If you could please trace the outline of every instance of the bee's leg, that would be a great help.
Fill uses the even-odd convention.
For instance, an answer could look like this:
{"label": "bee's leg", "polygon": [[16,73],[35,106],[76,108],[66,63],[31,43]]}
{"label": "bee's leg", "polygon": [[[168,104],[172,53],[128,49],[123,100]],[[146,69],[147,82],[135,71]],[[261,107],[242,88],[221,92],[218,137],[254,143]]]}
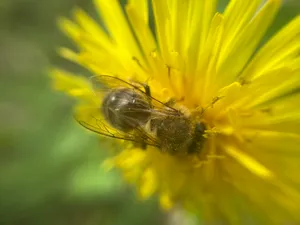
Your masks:
{"label": "bee's leg", "polygon": [[136,81],[131,81],[131,82],[135,87],[141,91],[143,90],[141,90],[143,87],[144,91],[144,92],[148,99],[148,101],[151,107],[152,107],[151,98],[151,93],[150,86],[146,83],[144,83]]}
{"label": "bee's leg", "polygon": [[149,85],[145,83],[141,83],[142,87],[143,86],[146,96],[147,94],[149,104],[152,109],[152,102],[151,93],[150,86]]}
{"label": "bee's leg", "polygon": [[[144,89],[145,90],[145,94],[150,98],[151,98],[151,94],[149,85],[147,83],[143,83],[136,81],[132,81],[133,83],[139,85],[137,86],[142,86]],[[138,65],[139,66],[140,66],[143,70],[144,68],[141,64],[139,60],[134,56],[133,55],[132,60],[135,61]]]}
{"label": "bee's leg", "polygon": [[147,149],[147,145],[146,142],[142,142],[141,144],[141,148],[142,150],[146,150]]}
{"label": "bee's leg", "polygon": [[147,84],[143,84],[143,86],[145,90],[145,94],[149,97],[151,97],[151,93],[150,86]]}
{"label": "bee's leg", "polygon": [[135,147],[142,149],[144,152],[147,148],[147,144],[144,142],[142,142],[138,144],[134,144],[134,148]]}
{"label": "bee's leg", "polygon": [[142,139],[141,139],[137,142],[133,142],[133,146],[139,148],[143,150],[146,150],[147,148],[147,143]]}

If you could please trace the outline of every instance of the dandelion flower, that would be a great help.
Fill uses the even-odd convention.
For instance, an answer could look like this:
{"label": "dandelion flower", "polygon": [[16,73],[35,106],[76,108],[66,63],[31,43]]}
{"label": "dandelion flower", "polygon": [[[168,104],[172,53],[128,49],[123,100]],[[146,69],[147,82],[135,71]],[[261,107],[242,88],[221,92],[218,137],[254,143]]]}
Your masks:
{"label": "dandelion flower", "polygon": [[[107,74],[126,80],[133,78],[141,82],[147,82],[155,98],[165,102],[171,99],[182,99],[175,104],[178,109],[184,108],[186,113],[206,109],[202,116],[207,128],[203,147],[199,152],[199,157],[189,154],[182,156],[167,154],[154,147],[149,146],[144,150],[122,142],[123,150],[108,161],[109,165],[121,170],[126,180],[136,186],[140,197],[144,200],[155,193],[159,195],[161,206],[167,210],[178,204],[187,209],[200,214],[202,219],[210,225],[222,220],[226,224],[245,224],[252,221],[259,221],[263,224],[282,224],[288,222],[300,223],[300,162],[300,95],[298,91],[300,86],[300,16],[296,17],[265,44],[258,49],[262,39],[280,7],[280,0],[231,0],[222,14],[216,11],[217,0],[151,0],[129,0],[123,9],[117,0],[95,0],[95,5],[103,22],[103,27],[79,8],[74,10],[75,23],[67,19],[61,19],[59,23],[62,29],[78,46],[77,52],[64,48],[59,50],[62,56],[85,67],[94,75]],[[79,105],[76,109],[100,107],[102,99],[95,96],[88,79],[56,68],[52,72],[55,88],[79,99]]]}

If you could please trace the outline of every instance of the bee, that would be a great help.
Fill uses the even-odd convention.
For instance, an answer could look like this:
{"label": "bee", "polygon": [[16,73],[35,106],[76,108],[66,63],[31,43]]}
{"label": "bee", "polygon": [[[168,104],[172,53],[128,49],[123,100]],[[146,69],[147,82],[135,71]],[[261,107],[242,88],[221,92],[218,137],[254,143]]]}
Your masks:
{"label": "bee", "polygon": [[150,87],[146,84],[134,81],[128,82],[114,76],[104,75],[92,77],[91,81],[95,92],[99,97],[103,99],[101,105],[97,108],[88,112],[79,112],[75,117],[78,122],[84,127],[101,135],[132,142],[133,144],[145,149],[149,146],[154,146],[162,151],[171,154],[189,154],[198,153],[202,148],[205,141],[204,134],[207,126],[202,122],[194,122],[191,118],[172,106],[172,101],[164,103],[155,98],[151,94]]}

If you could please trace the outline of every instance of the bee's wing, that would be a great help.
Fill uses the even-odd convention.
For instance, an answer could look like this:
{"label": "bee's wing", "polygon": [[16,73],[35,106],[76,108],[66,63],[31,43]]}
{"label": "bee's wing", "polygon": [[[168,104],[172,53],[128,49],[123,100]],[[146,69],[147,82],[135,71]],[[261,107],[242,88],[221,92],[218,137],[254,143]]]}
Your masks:
{"label": "bee's wing", "polygon": [[99,108],[78,108],[74,116],[78,123],[87,129],[98,134],[109,137],[133,142],[138,143],[145,145],[149,145],[159,147],[160,145],[158,140],[140,128],[134,129],[134,131],[126,133],[112,127],[102,118],[101,113]]}
{"label": "bee's wing", "polygon": [[103,94],[103,93],[107,92],[113,89],[122,88],[129,88],[143,95],[146,99],[148,98],[151,103],[156,110],[153,111],[160,112],[156,114],[158,115],[165,114],[165,115],[174,116],[180,116],[182,115],[179,110],[176,109],[170,106],[151,96],[150,91],[146,94],[147,85],[137,81],[134,81],[128,82],[117,77],[108,75],[98,75],[90,78],[95,93],[101,95],[102,98]]}
{"label": "bee's wing", "polygon": [[113,89],[124,88],[128,88],[144,93],[142,89],[141,90],[142,86],[135,85],[125,81],[117,77],[108,75],[98,75],[90,77],[90,81],[91,81],[94,92],[97,94],[101,93],[102,94],[109,91]]}

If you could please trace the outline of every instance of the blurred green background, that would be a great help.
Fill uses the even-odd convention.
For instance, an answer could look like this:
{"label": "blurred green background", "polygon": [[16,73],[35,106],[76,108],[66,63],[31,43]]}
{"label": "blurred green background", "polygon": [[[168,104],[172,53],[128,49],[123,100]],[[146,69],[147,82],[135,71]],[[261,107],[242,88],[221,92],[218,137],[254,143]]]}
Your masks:
{"label": "blurred green background", "polygon": [[[0,86],[1,90],[0,117],[0,224],[11,225],[25,224],[40,225],[63,225],[67,224],[80,225],[95,225],[164,224],[176,224],[169,219],[169,215],[161,212],[155,198],[142,203],[136,200],[134,189],[122,183],[120,176],[116,171],[105,173],[99,165],[107,155],[99,143],[95,135],[89,134],[73,121],[71,108],[75,101],[61,93],[57,93],[51,90],[49,78],[47,74],[49,68],[54,65],[75,71],[80,70],[76,66],[60,58],[55,52],[56,47],[64,45],[70,46],[70,41],[61,34],[56,25],[56,19],[60,16],[70,16],[71,10],[74,6],[79,6],[94,14],[92,0],[55,0],[49,1],[27,0],[0,0]],[[274,33],[280,27],[300,12],[300,0],[291,0],[286,2],[269,33]],[[225,4],[221,2],[220,8]]]}

